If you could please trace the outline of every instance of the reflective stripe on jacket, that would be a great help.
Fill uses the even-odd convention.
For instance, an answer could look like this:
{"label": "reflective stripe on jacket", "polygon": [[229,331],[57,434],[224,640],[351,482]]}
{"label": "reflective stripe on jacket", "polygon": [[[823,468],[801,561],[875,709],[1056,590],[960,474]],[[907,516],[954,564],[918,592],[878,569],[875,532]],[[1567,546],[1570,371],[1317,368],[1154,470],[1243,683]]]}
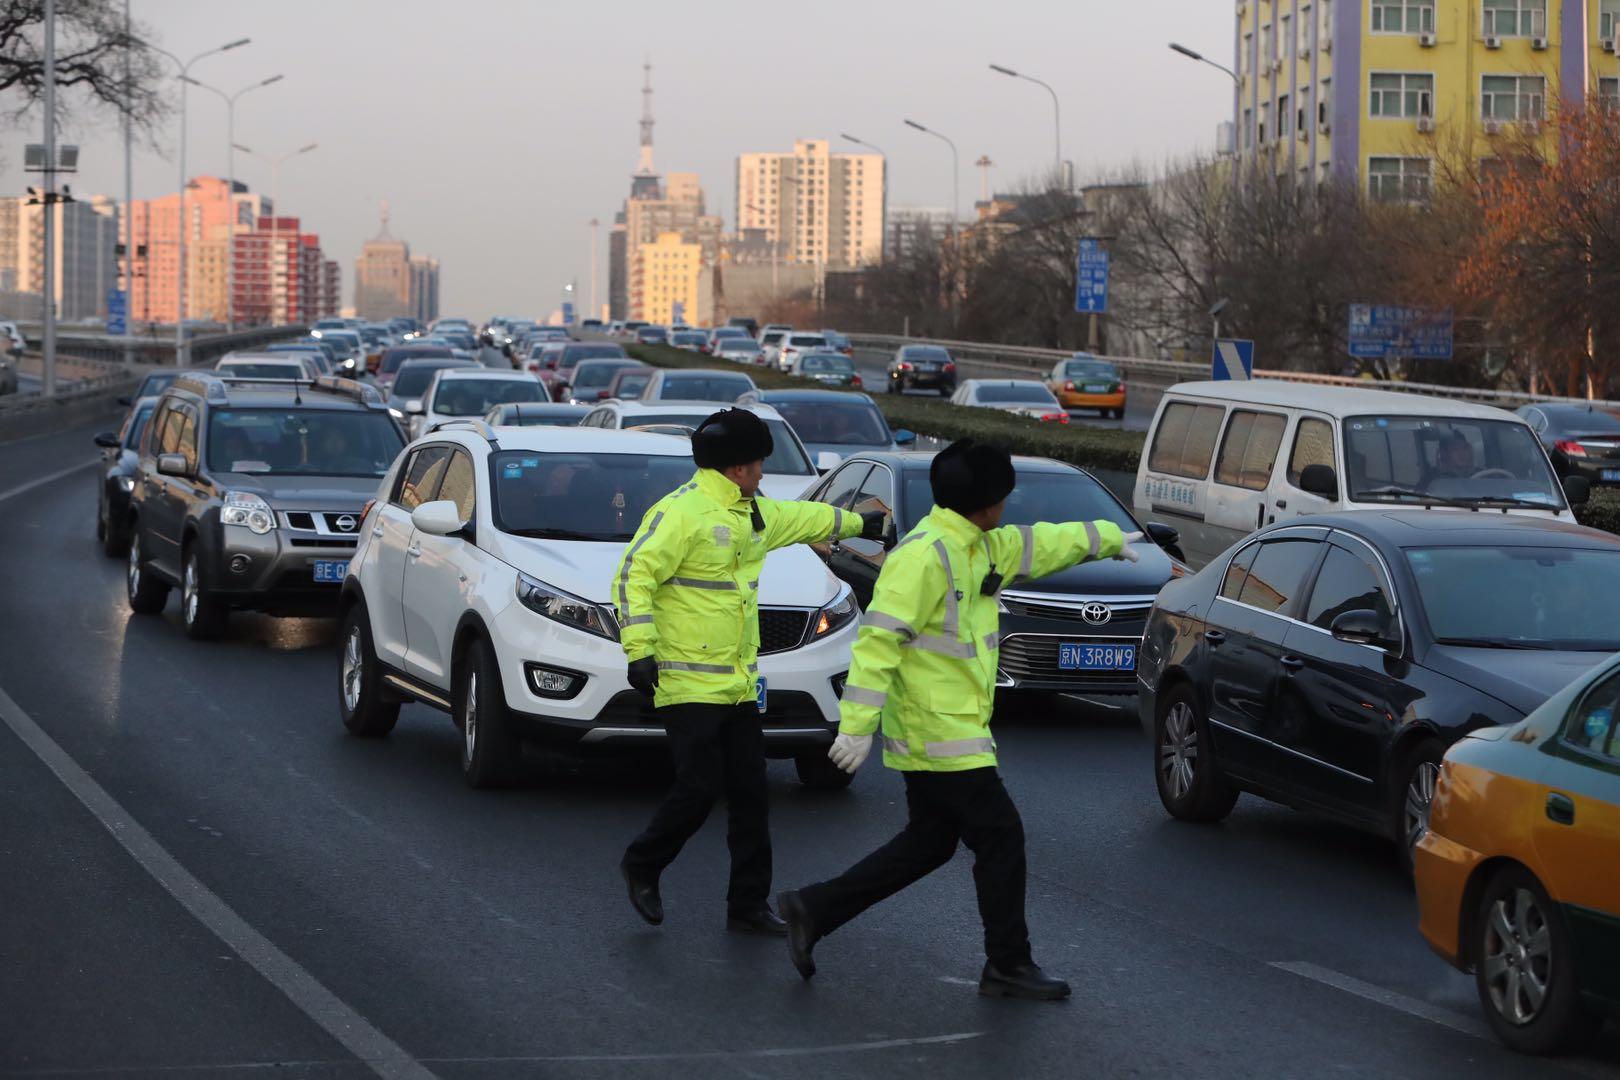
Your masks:
{"label": "reflective stripe on jacket", "polygon": [[[660,706],[693,702],[735,704],[755,696],[759,639],[757,597],[766,552],[797,543],[849,538],[861,533],[860,515],[821,504],[743,498],[737,485],[715,470],[699,469],[691,481],[651,506],[627,548],[611,585],[620,624],[622,646],[629,662],[651,655],[657,659],[659,682],[654,704]],[[755,529],[755,509],[764,529]]]}
{"label": "reflective stripe on jacket", "polygon": [[858,736],[880,732],[885,764],[895,769],[949,772],[996,765],[995,745],[989,729],[999,652],[998,598],[980,591],[993,566],[1005,586],[1052,573],[1084,560],[1116,556],[1123,547],[1123,531],[1108,521],[1005,526],[986,533],[956,512],[936,506],[886,557],[853,650],[853,660],[841,704],[841,732]]}

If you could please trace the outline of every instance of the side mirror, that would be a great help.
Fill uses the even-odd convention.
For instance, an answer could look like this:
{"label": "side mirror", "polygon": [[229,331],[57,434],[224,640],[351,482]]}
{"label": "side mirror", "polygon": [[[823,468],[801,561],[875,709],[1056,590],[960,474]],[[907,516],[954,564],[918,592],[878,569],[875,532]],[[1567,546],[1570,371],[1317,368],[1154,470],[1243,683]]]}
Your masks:
{"label": "side mirror", "polygon": [[1587,478],[1576,475],[1565,476],[1562,482],[1562,487],[1567,500],[1572,507],[1578,507],[1586,505],[1590,499],[1591,485]]}
{"label": "side mirror", "polygon": [[909,446],[915,444],[917,437],[916,433],[908,429],[899,429],[893,432],[893,440],[896,445],[903,446]]}
{"label": "side mirror", "polygon": [[449,536],[460,532],[466,523],[460,517],[456,503],[450,500],[438,500],[419,505],[412,513],[412,521],[415,528],[432,535]]}
{"label": "side mirror", "polygon": [[178,453],[167,453],[158,455],[156,464],[159,475],[178,477],[186,477],[190,475],[185,455]]}
{"label": "side mirror", "polygon": [[1399,644],[1386,618],[1369,609],[1357,609],[1341,613],[1334,619],[1330,627],[1330,634],[1337,640],[1354,644],[1367,645],[1383,649],[1395,649]]}
{"label": "side mirror", "polygon": [[418,415],[424,413],[424,406],[422,400],[418,399],[411,399],[406,402],[404,406],[404,410],[407,414]]}
{"label": "side mirror", "polygon": [[1179,542],[1179,532],[1176,528],[1160,522],[1148,522],[1145,528],[1148,538],[1163,549],[1178,546]]}
{"label": "side mirror", "polygon": [[102,432],[94,436],[94,442],[96,446],[105,449],[117,449],[120,444],[117,434],[112,432]]}
{"label": "side mirror", "polygon": [[842,457],[836,451],[824,450],[817,453],[816,468],[823,474],[830,471],[841,463]]}
{"label": "side mirror", "polygon": [[1300,488],[1307,493],[1326,499],[1337,500],[1339,492],[1337,475],[1332,466],[1320,464],[1313,464],[1303,467],[1300,478]]}

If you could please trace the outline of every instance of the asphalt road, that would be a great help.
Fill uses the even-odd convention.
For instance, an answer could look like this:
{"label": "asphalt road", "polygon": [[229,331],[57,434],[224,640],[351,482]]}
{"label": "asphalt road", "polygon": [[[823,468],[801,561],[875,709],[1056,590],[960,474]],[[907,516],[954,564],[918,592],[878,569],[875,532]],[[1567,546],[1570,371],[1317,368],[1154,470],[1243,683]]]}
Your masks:
{"label": "asphalt road", "polygon": [[[173,601],[161,619],[129,615],[121,568],[93,545],[93,433],[100,423],[0,448],[0,765],[0,1076],[276,1076],[607,1077],[1452,1077],[1620,1080],[1620,1033],[1611,1028],[1594,1056],[1555,1063],[1514,1057],[1484,1035],[1470,981],[1432,957],[1416,932],[1414,901],[1384,843],[1288,810],[1245,799],[1225,825],[1200,829],[1167,821],[1152,792],[1149,749],[1129,713],[1070,704],[1056,711],[1009,708],[998,726],[1006,778],[1026,821],[1031,872],[1029,911],[1038,960],[1076,985],[1067,1004],[996,1002],[975,995],[980,938],[967,855],[821,943],[816,981],[802,984],[778,943],[723,932],[724,835],[714,820],[665,876],[666,925],[646,928],[625,903],[615,863],[660,797],[660,773],[641,764],[535,760],[526,786],[507,793],[473,793],[458,777],[458,735],[443,716],[412,705],[386,742],[346,738],[337,719],[335,629],[326,622],[237,617],[226,641],[204,647],[184,640]],[[898,779],[871,761],[847,793],[804,792],[781,763],[771,767],[778,886],[834,874],[896,831],[904,812]]]}

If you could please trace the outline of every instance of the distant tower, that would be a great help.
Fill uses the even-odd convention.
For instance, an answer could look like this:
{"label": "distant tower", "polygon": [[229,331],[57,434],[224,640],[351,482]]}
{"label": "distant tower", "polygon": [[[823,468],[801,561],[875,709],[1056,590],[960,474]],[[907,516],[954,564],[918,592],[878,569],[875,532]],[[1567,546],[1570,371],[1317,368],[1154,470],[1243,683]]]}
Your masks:
{"label": "distant tower", "polygon": [[640,124],[640,145],[638,165],[632,179],[631,199],[655,199],[659,197],[659,177],[655,170],[653,159],[653,135],[654,121],[652,111],[651,59],[644,61],[644,84],[642,89],[643,109]]}
{"label": "distant tower", "polygon": [[981,202],[988,203],[990,199],[989,170],[995,163],[986,155],[981,155],[974,164],[981,170]]}
{"label": "distant tower", "polygon": [[376,239],[381,240],[390,240],[392,239],[388,226],[390,214],[389,203],[387,199],[382,199],[380,206],[380,228],[379,233]]}

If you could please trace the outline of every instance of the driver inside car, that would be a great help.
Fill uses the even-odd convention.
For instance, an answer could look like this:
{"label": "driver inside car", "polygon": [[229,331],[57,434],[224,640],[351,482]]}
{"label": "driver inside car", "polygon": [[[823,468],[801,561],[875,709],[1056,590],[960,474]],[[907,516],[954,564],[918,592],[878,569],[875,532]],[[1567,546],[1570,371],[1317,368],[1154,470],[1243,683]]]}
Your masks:
{"label": "driver inside car", "polygon": [[1472,447],[1467,437],[1457,432],[1452,432],[1441,439],[1436,464],[1430,479],[1464,479],[1473,477],[1479,469]]}

